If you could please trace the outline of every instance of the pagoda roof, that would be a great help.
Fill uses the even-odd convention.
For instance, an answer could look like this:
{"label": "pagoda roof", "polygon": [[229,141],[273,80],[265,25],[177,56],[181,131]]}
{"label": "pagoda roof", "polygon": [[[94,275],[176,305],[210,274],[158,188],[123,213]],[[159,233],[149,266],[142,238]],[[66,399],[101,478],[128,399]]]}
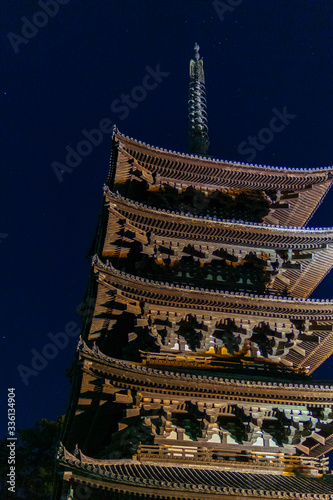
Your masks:
{"label": "pagoda roof", "polygon": [[152,384],[160,389],[167,390],[171,396],[175,390],[175,398],[179,397],[179,393],[194,400],[208,394],[210,399],[215,395],[215,399],[244,400],[244,391],[251,402],[257,402],[275,404],[294,405],[301,404],[308,405],[325,406],[333,400],[333,386],[310,380],[302,382],[287,381],[273,382],[265,379],[255,380],[251,378],[230,378],[218,374],[210,375],[200,374],[194,370],[184,370],[177,368],[168,370],[149,367],[133,361],[119,359],[105,355],[95,344],[91,348],[80,338],[77,349],[80,356],[95,362],[89,365],[89,372],[93,372],[98,376],[104,375],[111,377],[114,384],[118,378],[123,388],[124,381],[128,380],[128,386],[140,384],[141,392],[151,392]]}
{"label": "pagoda roof", "polygon": [[[83,413],[98,401],[102,406],[110,399],[110,394],[120,396],[115,398],[118,402],[131,403],[130,395],[140,387],[140,397],[148,404],[156,399],[166,399],[169,405],[178,405],[190,400],[193,404],[204,405],[208,407],[226,407],[232,405],[244,405],[249,408],[257,405],[265,408],[268,412],[280,404],[288,412],[306,411],[310,408],[330,408],[332,399],[333,387],[310,381],[298,382],[283,381],[277,382],[269,381],[263,377],[260,381],[244,378],[229,378],[205,371],[200,374],[195,369],[185,370],[177,368],[173,370],[151,368],[135,362],[115,358],[103,354],[95,344],[90,349],[81,338],[78,345],[79,360],[75,377],[81,381],[81,389],[76,410],[77,414]],[[320,427],[302,445],[296,444],[296,450],[308,459],[322,456],[333,448],[333,436],[324,429],[324,435]],[[237,451],[233,444],[222,447],[226,453]],[[205,442],[213,459],[215,443]],[[255,451],[248,447],[248,452],[268,452],[264,447],[256,446]],[[277,453],[282,451],[277,446],[269,451]],[[96,385],[101,389],[96,394]],[[196,447],[201,445],[197,443],[191,444]],[[169,441],[169,444],[182,444]],[[190,443],[181,443],[186,447]],[[221,466],[227,464],[217,463]],[[196,457],[196,462],[201,459]]]}
{"label": "pagoda roof", "polygon": [[234,292],[180,285],[171,283],[151,280],[133,275],[117,270],[108,262],[104,264],[97,256],[94,256],[92,261],[94,266],[102,271],[107,271],[108,276],[112,277],[112,281],[116,284],[121,285],[121,293],[127,290],[131,296],[140,298],[141,292],[152,292],[143,294],[152,298],[154,293],[157,297],[163,294],[167,297],[178,299],[180,296],[184,299],[183,303],[194,304],[200,305],[200,303],[215,307],[222,306],[224,303],[227,308],[230,305],[233,310],[237,309],[241,310],[242,314],[247,314],[246,310],[260,313],[270,312],[278,314],[289,318],[300,319],[308,317],[319,320],[332,321],[333,317],[332,299],[311,299],[293,298],[289,297],[283,298],[273,295],[259,295],[250,293]]}
{"label": "pagoda roof", "polygon": [[[225,228],[229,228],[237,230],[242,230],[249,235],[255,232],[265,232],[269,234],[276,234],[283,238],[281,248],[289,244],[300,245],[305,244],[310,240],[314,241],[313,248],[318,243],[333,242],[333,227],[326,227],[322,228],[312,227],[287,226],[245,221],[232,219],[218,219],[217,217],[193,215],[189,213],[179,212],[149,206],[143,203],[137,202],[122,196],[118,193],[114,193],[105,185],[104,190],[106,198],[110,203],[110,207],[116,207],[120,209],[124,206],[123,211],[132,208],[136,214],[140,212],[144,213],[143,217],[156,218],[175,221],[182,222],[188,226],[192,224],[206,225],[209,221],[209,227],[216,229],[214,231],[210,231],[208,237],[216,231],[221,231]],[[216,240],[227,237],[224,233],[216,232]],[[280,242],[275,240],[270,243],[266,241],[262,243],[266,245],[276,246]],[[181,236],[183,230],[176,228],[175,231]],[[198,232],[197,236],[206,240],[206,235],[202,235]],[[127,217],[131,215],[131,212],[126,212]],[[254,241],[253,244],[258,244],[260,241]],[[305,239],[297,241],[297,237]],[[182,237],[186,238],[186,234]],[[301,246],[298,248],[305,248]]]}
{"label": "pagoda roof", "polygon": [[109,210],[113,217],[109,219],[109,223],[104,242],[103,255],[109,256],[112,248],[114,252],[120,248],[117,232],[118,227],[116,221],[126,221],[126,227],[140,235],[142,240],[142,234],[154,233],[154,238],[164,239],[176,244],[177,240],[186,240],[190,243],[207,245],[211,243],[242,247],[247,248],[250,252],[252,248],[262,249],[307,251],[302,267],[285,269],[283,273],[284,280],[289,280],[288,292],[295,297],[308,297],[315,288],[330,270],[333,264],[333,228],[287,228],[283,226],[279,226],[230,220],[221,220],[211,217],[201,217],[167,210],[152,208],[140,203],[132,201],[112,192],[105,186],[105,197],[108,202]]}
{"label": "pagoda roof", "polygon": [[267,191],[280,191],[282,195],[282,201],[288,201],[289,208],[272,208],[268,216],[264,219],[266,223],[288,226],[302,226],[306,223],[322,200],[333,181],[333,166],[307,169],[301,168],[276,167],[238,162],[233,162],[194,155],[188,155],[152,146],[124,135],[116,131],[114,135],[109,182],[113,179],[117,182],[124,182],[129,178],[134,167],[141,170],[144,178],[157,185],[165,183],[171,184],[181,188],[185,188],[190,185],[198,188],[211,189],[241,189]]}
{"label": "pagoda roof", "polygon": [[[264,296],[248,293],[230,292],[187,286],[182,286],[163,282],[159,282],[131,275],[117,270],[108,262],[104,264],[98,257],[94,256],[92,262],[95,270],[98,274],[98,281],[102,288],[97,296],[96,306],[100,308],[100,312],[107,310],[109,315],[110,309],[106,305],[110,300],[110,294],[116,294],[123,301],[130,303],[133,311],[140,310],[139,304],[143,301],[152,305],[160,310],[177,310],[185,314],[189,314],[193,311],[218,315],[224,313],[246,317],[259,317],[263,322],[264,318],[309,321],[315,324],[319,323],[324,326],[315,327],[320,342],[314,346],[312,342],[304,341],[300,343],[301,352],[289,352],[285,359],[297,368],[307,368],[311,374],[319,365],[333,353],[333,301],[318,299],[296,299],[276,297],[272,295]],[[98,320],[96,308],[93,325],[96,321],[96,332]]]}
{"label": "pagoda roof", "polygon": [[245,496],[255,498],[293,498],[301,496],[301,498],[326,500],[333,499],[332,489],[333,483],[333,476],[329,475],[317,478],[318,477],[243,472],[234,470],[229,466],[227,471],[220,467],[198,466],[192,465],[188,467],[177,464],[166,465],[142,463],[136,460],[100,460],[85,456],[78,448],[72,455],[61,443],[58,452],[58,461],[66,470],[64,478],[72,482],[84,484],[89,487],[117,491],[134,491],[144,493],[146,499],[158,494],[162,498],[172,490],[172,498],[179,498],[198,498],[225,498],[226,495],[239,498]]}

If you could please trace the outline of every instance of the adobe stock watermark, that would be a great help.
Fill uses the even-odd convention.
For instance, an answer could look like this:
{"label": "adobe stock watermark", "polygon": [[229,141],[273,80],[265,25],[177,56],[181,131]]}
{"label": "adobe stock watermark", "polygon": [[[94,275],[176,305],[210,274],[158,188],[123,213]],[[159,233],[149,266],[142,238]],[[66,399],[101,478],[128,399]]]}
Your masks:
{"label": "adobe stock watermark", "polygon": [[288,113],[286,105],[284,106],[281,113],[278,109],[274,108],[272,110],[274,116],[270,119],[269,126],[261,129],[256,136],[248,136],[246,141],[242,141],[238,146],[237,150],[239,154],[246,155],[250,155],[245,159],[249,162],[253,161],[256,156],[258,151],[264,150],[266,146],[272,142],[276,134],[282,132],[290,122],[290,121],[295,119],[297,115]]}
{"label": "adobe stock watermark", "polygon": [[[51,332],[47,333],[48,341],[43,347],[38,350],[34,348],[30,351],[32,355],[29,366],[21,364],[17,365],[17,369],[25,386],[29,386],[29,378],[38,376],[49,364],[49,362],[53,360],[58,356],[59,352],[65,349],[69,345],[70,338],[79,336],[81,329],[77,323],[72,321],[66,323],[64,330],[54,334]],[[85,317],[86,320],[90,320],[93,316],[94,308],[94,303],[88,305],[82,302],[77,309],[78,314]]]}
{"label": "adobe stock watermark", "polygon": [[220,20],[220,21],[224,21],[224,14],[228,12],[232,12],[236,9],[234,8],[238,6],[244,1],[242,0],[228,0],[224,1],[218,0],[214,0],[213,2],[213,6]]}
{"label": "adobe stock watermark", "polygon": [[1,240],[6,239],[8,237],[8,233],[0,233],[0,242],[1,244]]}
{"label": "adobe stock watermark", "polygon": [[23,23],[21,30],[21,36],[11,31],[6,35],[16,55],[19,53],[19,48],[22,44],[27,45],[31,39],[35,37],[38,33],[40,28],[44,27],[48,24],[49,20],[57,15],[59,11],[59,7],[68,4],[70,0],[38,0],[37,4],[43,10],[39,10],[34,13],[31,20],[24,16],[20,19]]}
{"label": "adobe stock watermark", "polygon": [[[67,153],[64,163],[56,161],[52,162],[51,166],[59,182],[63,182],[63,174],[70,173],[81,164],[83,158],[88,157],[92,152],[94,147],[98,147],[102,143],[104,136],[112,133],[113,127],[111,119],[108,117],[101,119],[97,127],[90,130],[83,129],[81,132],[85,139],[80,140],[74,148],[68,144],[65,148]],[[118,115],[119,120],[123,120],[128,117],[130,111],[137,108],[141,102],[145,100],[149,92],[156,89],[170,73],[161,71],[159,63],[154,69],[149,66],[145,66],[146,73],[142,80],[141,85],[134,86],[129,94],[122,93],[119,98],[113,100],[110,107],[112,112]]]}

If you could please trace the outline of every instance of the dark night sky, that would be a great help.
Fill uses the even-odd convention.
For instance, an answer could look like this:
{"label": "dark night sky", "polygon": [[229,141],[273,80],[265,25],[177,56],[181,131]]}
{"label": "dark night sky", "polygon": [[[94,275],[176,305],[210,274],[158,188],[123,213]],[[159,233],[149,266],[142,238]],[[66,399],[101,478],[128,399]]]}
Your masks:
{"label": "dark night sky", "polygon": [[[183,152],[187,151],[187,116],[188,66],[194,42],[199,43],[205,69],[211,145],[209,153],[228,160],[247,161],[247,156],[238,152],[239,144],[268,125],[273,115],[272,108],[283,109],[296,116],[252,161],[261,164],[297,167],[318,167],[332,164],[332,91],[333,5],[331,0],[245,0],[219,18],[212,2],[207,0],[68,0],[53,17],[35,16],[41,9],[34,0],[2,0],[2,76],[0,97],[3,126],[1,137],[2,165],[2,200],[4,204],[0,228],[0,247],[3,265],[1,293],[2,315],[1,348],[1,398],[6,399],[8,386],[16,388],[18,428],[28,427],[42,417],[53,419],[66,411],[70,393],[70,385],[65,373],[73,361],[77,338],[71,337],[69,344],[23,384],[17,366],[31,367],[33,349],[40,353],[50,341],[48,334],[62,332],[70,321],[80,325],[75,309],[83,301],[90,265],[86,258],[94,233],[101,204],[102,187],[108,172],[111,133],[105,134],[101,143],[70,173],[65,173],[60,184],[51,166],[54,161],[64,163],[67,145],[75,148],[84,137],[81,130],[97,128],[102,118],[109,118],[124,133],[150,144]],[[148,67],[155,69],[157,65],[168,74],[125,118],[111,104],[143,83]],[[22,36],[23,16],[45,25],[14,49],[7,36],[9,32]],[[332,190],[310,222],[310,226],[332,226]],[[316,290],[314,297],[333,298],[331,273]],[[314,378],[332,378],[333,362],[329,360],[315,373]],[[1,420],[1,436],[5,433],[6,418]]]}

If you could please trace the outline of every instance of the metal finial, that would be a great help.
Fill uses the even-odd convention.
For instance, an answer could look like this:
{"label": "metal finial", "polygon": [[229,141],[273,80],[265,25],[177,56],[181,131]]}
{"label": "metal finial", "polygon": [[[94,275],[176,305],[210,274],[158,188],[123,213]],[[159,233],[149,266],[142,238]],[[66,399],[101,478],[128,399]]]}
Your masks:
{"label": "metal finial", "polygon": [[195,54],[194,56],[195,60],[199,60],[200,56],[199,51],[200,48],[198,44],[196,43],[195,42],[194,48]]}
{"label": "metal finial", "polygon": [[193,154],[206,154],[209,145],[207,107],[205,93],[205,82],[203,66],[203,59],[200,59],[199,46],[196,42],[194,48],[194,57],[190,62],[190,80],[188,108],[189,126],[189,151]]}

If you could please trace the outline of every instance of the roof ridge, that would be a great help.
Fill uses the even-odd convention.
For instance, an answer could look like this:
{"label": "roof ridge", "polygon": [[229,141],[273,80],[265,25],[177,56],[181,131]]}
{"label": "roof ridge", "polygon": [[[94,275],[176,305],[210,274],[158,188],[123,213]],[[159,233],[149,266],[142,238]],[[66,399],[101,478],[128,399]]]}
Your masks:
{"label": "roof ridge", "polygon": [[319,233],[333,232],[333,227],[304,227],[290,226],[274,225],[234,219],[218,219],[217,217],[205,216],[201,216],[189,213],[172,211],[172,210],[158,208],[150,206],[123,196],[117,191],[116,193],[112,192],[108,186],[104,183],[103,190],[105,195],[109,195],[110,197],[122,200],[131,205],[160,213],[173,215],[190,219],[205,220],[217,223],[232,224],[232,225],[247,226],[268,228],[272,228],[282,232],[286,231],[306,233],[313,232]]}
{"label": "roof ridge", "polygon": [[211,376],[192,374],[188,374],[147,367],[128,360],[122,360],[108,356],[101,352],[94,341],[92,348],[89,348],[85,341],[80,336],[77,347],[77,351],[109,363],[115,364],[136,371],[177,378],[191,378],[191,379],[204,381],[210,383],[219,383],[228,385],[232,384],[237,385],[243,385],[260,388],[267,387],[271,388],[274,387],[280,387],[293,389],[296,388],[314,390],[324,390],[331,391],[333,390],[333,386],[324,386],[309,382],[305,384],[299,383],[291,383],[273,382],[257,381]]}
{"label": "roof ridge", "polygon": [[[119,460],[116,462],[105,460],[104,465],[115,468],[108,471],[101,461],[85,456],[77,447],[74,455],[67,451],[67,450],[61,442],[57,454],[58,461],[83,470],[93,474],[98,474],[108,480],[134,483],[164,489],[176,489],[206,492],[217,494],[226,493],[230,495],[255,496],[274,498],[284,498],[321,499],[329,500],[333,498],[333,494],[327,493],[298,492],[299,485],[300,481],[305,480],[307,485],[311,482],[317,482],[317,478],[309,476],[292,478],[285,480],[281,479],[284,483],[281,489],[263,489],[266,485],[264,483],[261,489],[243,488],[230,485],[222,486],[218,486],[211,484],[204,485],[181,481],[176,474],[172,481],[168,478],[161,481],[160,479],[140,477],[135,472],[135,468],[132,473],[130,462],[126,470],[127,474],[116,469],[117,465],[122,465],[123,461]],[[265,476],[265,474],[259,473],[238,471],[231,474],[246,474],[260,476]],[[228,480],[229,472],[220,468],[219,472],[227,476],[224,480]],[[140,467],[144,470],[146,464],[134,462],[135,467]],[[163,470],[164,465],[149,465]],[[191,470],[197,468],[191,464]],[[177,463],[176,468],[182,468]],[[216,467],[212,468],[216,474]],[[184,476],[185,480],[189,478]],[[282,478],[285,476],[278,476]]]}
{"label": "roof ridge", "polygon": [[141,277],[124,272],[117,269],[107,259],[106,263],[102,262],[98,255],[96,253],[92,258],[92,266],[96,265],[120,277],[135,281],[154,285],[158,287],[171,287],[176,289],[209,293],[220,295],[227,295],[235,297],[248,297],[256,299],[277,301],[282,303],[287,302],[301,302],[311,304],[318,303],[331,304],[333,303],[333,299],[311,299],[288,297],[282,298],[279,296],[270,294],[268,295],[261,295],[245,292],[238,292],[216,289],[201,288],[188,285],[184,285],[166,282],[163,282]]}
{"label": "roof ridge", "polygon": [[240,161],[233,161],[225,160],[217,158],[212,158],[208,156],[197,155],[189,154],[184,153],[173,150],[151,145],[122,133],[117,129],[116,130],[115,135],[122,137],[139,145],[147,147],[155,151],[164,152],[170,154],[175,154],[186,158],[195,159],[200,159],[214,163],[225,163],[225,164],[264,169],[270,169],[283,171],[296,172],[305,172],[314,173],[324,171],[333,171],[333,165],[322,167],[303,168],[297,167],[274,166],[257,164],[238,162]]}

